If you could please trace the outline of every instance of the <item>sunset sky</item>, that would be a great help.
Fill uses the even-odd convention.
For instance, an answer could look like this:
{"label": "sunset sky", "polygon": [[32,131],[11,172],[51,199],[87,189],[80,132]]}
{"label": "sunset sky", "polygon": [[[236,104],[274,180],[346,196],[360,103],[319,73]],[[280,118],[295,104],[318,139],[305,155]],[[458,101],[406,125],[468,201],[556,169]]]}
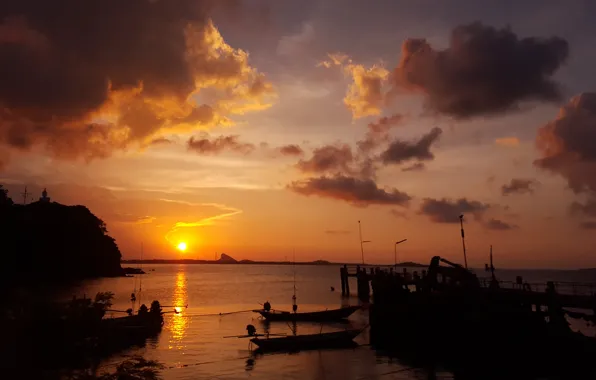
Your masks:
{"label": "sunset sky", "polygon": [[[596,267],[596,23],[596,3],[578,0],[477,1],[319,0],[282,1],[118,0],[24,0],[0,7],[0,179],[15,202],[21,202],[25,185],[35,201],[45,186],[54,202],[84,205],[105,221],[126,259],[139,258],[142,242],[146,258],[211,258],[222,252],[239,259],[290,260],[295,249],[297,261],[322,259],[344,262],[361,261],[358,226],[361,220],[366,262],[393,263],[395,240],[409,239],[398,247],[398,261],[428,262],[434,254],[463,262],[458,215],[464,213],[469,265],[484,266],[492,243],[497,267]],[[188,244],[184,254],[176,249],[181,241]]]}

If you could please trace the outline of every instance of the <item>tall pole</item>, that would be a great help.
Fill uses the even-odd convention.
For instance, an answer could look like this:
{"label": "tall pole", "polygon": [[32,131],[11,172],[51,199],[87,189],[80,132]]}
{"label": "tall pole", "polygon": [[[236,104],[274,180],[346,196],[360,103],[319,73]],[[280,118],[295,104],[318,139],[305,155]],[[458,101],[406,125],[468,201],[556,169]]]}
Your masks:
{"label": "tall pole", "polygon": [[465,267],[466,269],[468,268],[467,261],[466,249],[465,242],[465,237],[463,225],[463,219],[464,215],[463,214],[459,216],[460,220],[461,232],[462,244],[463,248],[464,260]]}
{"label": "tall pole", "polygon": [[397,245],[406,241],[408,240],[406,239],[405,239],[395,242],[394,247],[394,266],[396,267],[397,263],[397,259],[396,261],[397,255],[397,251],[396,249]]}
{"label": "tall pole", "polygon": [[361,249],[362,263],[364,266],[364,260],[363,243],[362,238],[361,223],[362,222],[358,221],[359,227],[359,234]]}

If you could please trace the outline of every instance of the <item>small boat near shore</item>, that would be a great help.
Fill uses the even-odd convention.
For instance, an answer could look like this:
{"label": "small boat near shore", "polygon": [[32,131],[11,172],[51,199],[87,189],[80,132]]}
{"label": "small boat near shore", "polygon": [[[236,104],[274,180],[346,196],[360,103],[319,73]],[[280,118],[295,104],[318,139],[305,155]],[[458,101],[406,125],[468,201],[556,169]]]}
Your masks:
{"label": "small boat near shore", "polygon": [[314,322],[335,321],[345,319],[361,308],[360,306],[349,306],[336,309],[308,312],[295,312],[261,309],[253,310],[253,312],[258,313],[264,318],[270,321],[310,321]]}
{"label": "small boat near shore", "polygon": [[282,337],[265,337],[267,338],[253,337],[250,341],[258,347],[260,351],[294,351],[310,349],[333,348],[346,347],[357,344],[352,340],[361,333],[362,329],[352,329],[348,330],[313,334],[288,336]]}

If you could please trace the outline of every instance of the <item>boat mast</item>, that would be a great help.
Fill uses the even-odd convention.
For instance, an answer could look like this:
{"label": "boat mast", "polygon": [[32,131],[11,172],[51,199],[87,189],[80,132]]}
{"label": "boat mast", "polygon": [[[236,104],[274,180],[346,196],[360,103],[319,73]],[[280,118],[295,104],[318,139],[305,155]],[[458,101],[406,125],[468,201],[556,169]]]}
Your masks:
{"label": "boat mast", "polygon": [[[142,267],[143,261],[143,243],[141,243],[140,262],[140,269],[139,288],[139,297],[142,290],[142,280],[143,272]],[[140,303],[140,298],[139,301]]]}

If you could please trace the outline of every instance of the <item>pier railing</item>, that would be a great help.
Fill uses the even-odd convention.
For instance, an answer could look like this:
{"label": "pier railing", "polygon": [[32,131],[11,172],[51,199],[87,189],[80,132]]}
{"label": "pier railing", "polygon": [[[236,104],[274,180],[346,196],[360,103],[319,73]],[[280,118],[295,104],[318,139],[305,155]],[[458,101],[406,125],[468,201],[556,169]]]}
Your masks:
{"label": "pier railing", "polygon": [[[557,293],[571,295],[594,296],[596,295],[596,283],[575,282],[561,281],[553,281]],[[510,289],[517,289],[521,290],[524,289],[524,284],[529,284],[529,290],[536,292],[546,292],[546,282],[537,282],[520,284],[514,281],[498,281],[501,288]],[[491,280],[490,278],[479,278],[482,287],[489,287]]]}

